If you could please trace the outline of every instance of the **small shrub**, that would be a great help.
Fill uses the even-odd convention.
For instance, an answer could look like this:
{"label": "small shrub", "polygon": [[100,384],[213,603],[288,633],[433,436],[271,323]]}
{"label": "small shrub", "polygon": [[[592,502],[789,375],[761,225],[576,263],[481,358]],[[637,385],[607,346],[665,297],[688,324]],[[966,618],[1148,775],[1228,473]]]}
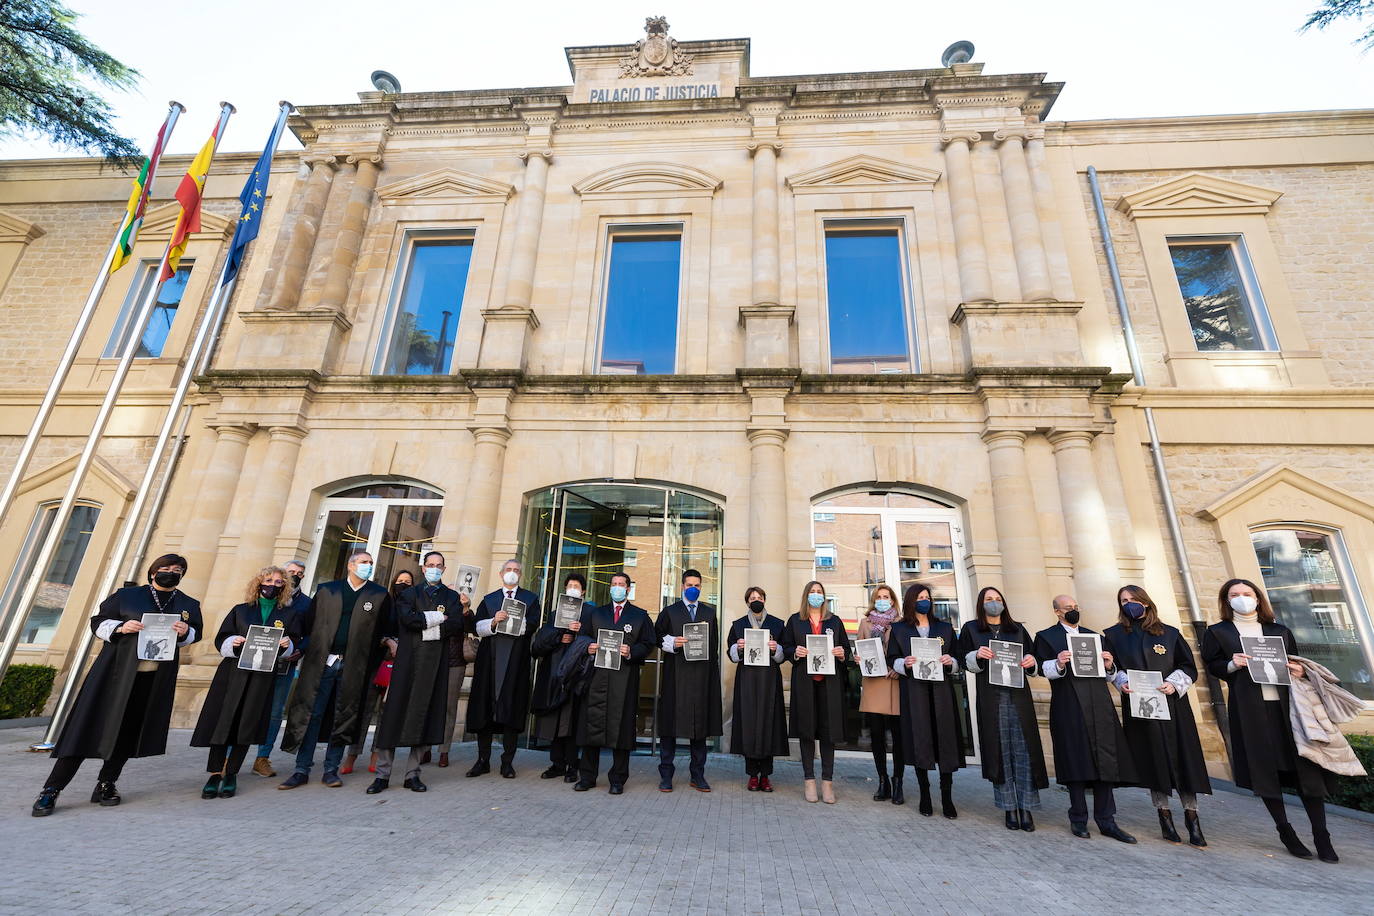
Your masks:
{"label": "small shrub", "polygon": [[40,715],[52,689],[57,672],[53,666],[26,664],[11,664],[0,684],[0,719],[23,718]]}

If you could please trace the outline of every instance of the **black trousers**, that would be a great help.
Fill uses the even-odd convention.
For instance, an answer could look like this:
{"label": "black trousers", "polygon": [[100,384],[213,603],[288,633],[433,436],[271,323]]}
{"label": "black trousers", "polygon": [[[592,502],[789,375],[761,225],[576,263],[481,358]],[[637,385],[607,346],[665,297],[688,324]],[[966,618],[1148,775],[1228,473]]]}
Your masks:
{"label": "black trousers", "polygon": [[246,757],[250,746],[244,745],[229,746],[225,745],[212,745],[209,750],[207,765],[207,772],[213,774],[222,773],[226,776],[235,776],[240,769]]}
{"label": "black trousers", "polygon": [[[814,762],[817,741],[806,738],[799,738],[800,752],[804,779],[815,779]],[[823,737],[819,742],[822,772],[821,779],[828,781],[833,780],[833,774],[835,755],[835,745]]]}
{"label": "black trousers", "polygon": [[578,767],[578,749],[573,736],[565,736],[552,739],[549,748],[550,761],[552,765],[573,768]]}
{"label": "black trousers", "polygon": [[[512,730],[503,732],[502,739],[503,750],[500,759],[502,764],[507,765],[513,763],[519,740],[519,733]],[[483,761],[489,761],[492,747],[494,730],[488,730],[478,732],[478,758]]]}
{"label": "black trousers", "polygon": [[761,777],[772,775],[774,759],[771,755],[757,758],[745,757],[745,767],[747,775]]}
{"label": "black trousers", "polygon": [[[592,746],[582,746],[579,770],[580,780],[585,784],[595,785],[598,776],[602,747]],[[608,771],[608,778],[611,785],[623,786],[628,778],[630,757],[630,749],[613,749],[612,765]]]}
{"label": "black trousers", "polygon": [[[78,757],[58,757],[44,786],[61,790],[66,788],[75,776],[86,758]],[[98,781],[117,782],[128,758],[120,757],[104,760],[98,775]]]}
{"label": "black trousers", "polygon": [[[689,773],[692,781],[703,780],[707,756],[707,739],[689,739],[690,754]],[[660,737],[660,760],[659,771],[662,778],[671,779],[675,772],[674,758],[676,746],[676,739],[670,736]]]}
{"label": "black trousers", "polygon": [[900,731],[900,717],[875,713],[866,713],[866,717],[870,728],[872,754],[877,774],[887,775],[888,736],[891,734],[892,776],[900,778],[903,774],[905,765],[903,744]]}
{"label": "black trousers", "polygon": [[1099,827],[1114,825],[1117,811],[1112,784],[1100,781],[1095,783],[1081,782],[1067,782],[1066,786],[1070,797],[1069,819],[1072,824],[1086,825],[1088,816],[1086,797],[1086,789],[1091,785],[1093,789],[1093,818]]}

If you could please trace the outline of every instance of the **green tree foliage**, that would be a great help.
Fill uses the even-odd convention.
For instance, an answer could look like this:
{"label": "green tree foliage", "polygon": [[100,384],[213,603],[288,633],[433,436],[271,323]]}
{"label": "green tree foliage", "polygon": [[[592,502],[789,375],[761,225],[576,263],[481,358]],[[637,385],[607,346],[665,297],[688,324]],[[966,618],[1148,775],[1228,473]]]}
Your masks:
{"label": "green tree foliage", "polygon": [[[1374,20],[1374,0],[1323,0],[1322,6],[1310,14],[1300,30],[1304,32],[1315,26],[1319,29],[1323,29],[1344,19],[1352,19],[1364,23],[1367,18]],[[1374,22],[1372,20],[1363,33],[1354,42],[1366,50],[1374,49]]]}
{"label": "green tree foliage", "polygon": [[39,134],[65,146],[101,155],[124,168],[139,160],[138,145],[113,130],[110,104],[92,87],[123,91],[134,87],[139,74],[100,49],[73,27],[78,16],[56,0],[0,0],[0,137]]}

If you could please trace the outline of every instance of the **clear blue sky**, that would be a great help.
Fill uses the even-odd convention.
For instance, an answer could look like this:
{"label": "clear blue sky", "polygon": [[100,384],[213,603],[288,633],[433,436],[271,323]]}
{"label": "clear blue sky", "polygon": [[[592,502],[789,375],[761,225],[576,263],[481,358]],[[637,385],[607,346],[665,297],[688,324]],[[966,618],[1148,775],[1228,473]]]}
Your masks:
{"label": "clear blue sky", "polygon": [[[220,98],[238,105],[221,149],[246,150],[261,146],[282,97],[300,105],[352,101],[379,67],[397,74],[405,90],[426,91],[567,84],[564,46],[632,42],[640,38],[645,15],[666,15],[678,40],[749,37],[755,76],[938,66],[940,51],[955,39],[972,39],[988,73],[1041,72],[1067,85],[1050,118],[1064,120],[1143,116],[1374,107],[1374,56],[1354,48],[1355,24],[1299,35],[1296,29],[1319,0],[1154,0],[1128,3],[1093,0],[966,0],[962,3],[870,2],[763,4],[698,0],[685,4],[607,0],[591,3],[529,1],[476,4],[451,0],[315,0],[239,0],[235,2],[66,0],[83,18],[78,25],[101,46],[144,74],[138,91],[114,97],[121,129],[143,145],[157,129],[168,99],[176,98],[189,108],[170,147],[179,153],[196,149],[212,126]],[[0,159],[70,154],[43,142],[10,139],[0,142]]]}

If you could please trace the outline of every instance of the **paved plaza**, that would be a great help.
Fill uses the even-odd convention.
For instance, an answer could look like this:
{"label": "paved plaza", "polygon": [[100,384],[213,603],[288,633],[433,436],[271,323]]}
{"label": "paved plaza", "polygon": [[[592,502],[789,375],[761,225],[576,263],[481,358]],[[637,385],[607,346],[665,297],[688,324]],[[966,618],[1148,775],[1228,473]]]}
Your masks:
{"label": "paved plaza", "polygon": [[[201,801],[204,753],[187,747],[188,731],[173,731],[167,757],[131,761],[120,783],[124,805],[104,810],[87,802],[97,766],[88,762],[49,819],[32,819],[28,811],[51,762],[26,750],[41,729],[0,729],[0,841],[6,867],[0,877],[0,913],[407,913],[708,914],[1045,913],[1369,913],[1374,893],[1374,824],[1333,814],[1330,827],[1342,864],[1294,860],[1284,852],[1258,799],[1226,791],[1202,801],[1209,850],[1199,851],[1162,842],[1143,790],[1121,790],[1121,824],[1142,840],[1135,848],[1102,838],[1075,840],[1066,830],[1066,793],[1051,788],[1033,834],[1006,831],[975,768],[956,777],[957,821],[919,817],[912,797],[904,808],[872,801],[872,766],[866,758],[842,758],[837,764],[838,806],[807,805],[800,795],[800,764],[780,760],[772,796],[745,792],[738,758],[713,754],[707,772],[715,790],[707,796],[688,789],[683,757],[676,793],[658,793],[655,758],[635,757],[625,795],[609,797],[605,782],[588,794],[537,776],[548,761],[540,752],[520,751],[516,780],[463,778],[474,748],[460,745],[449,768],[426,767],[426,795],[394,788],[377,797],[363,794],[371,776],[355,772],[340,790],[314,783],[288,793],[245,770],[236,799]],[[288,758],[279,752],[273,760],[284,777]],[[1300,807],[1290,814],[1308,838]]]}

